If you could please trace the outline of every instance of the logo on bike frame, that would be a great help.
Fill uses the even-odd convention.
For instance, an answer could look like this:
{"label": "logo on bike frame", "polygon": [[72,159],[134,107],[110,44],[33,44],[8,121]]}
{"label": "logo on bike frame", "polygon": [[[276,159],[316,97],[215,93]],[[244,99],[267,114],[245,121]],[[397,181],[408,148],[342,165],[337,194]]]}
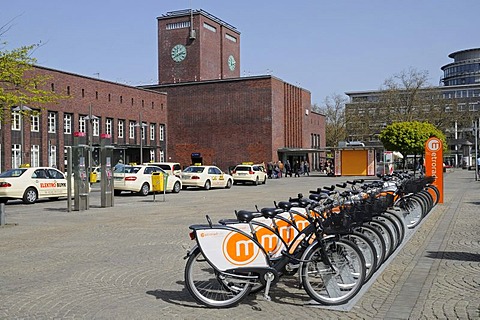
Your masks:
{"label": "logo on bike frame", "polygon": [[260,250],[258,246],[249,238],[243,234],[237,232],[231,231],[225,238],[222,245],[224,257],[232,264],[237,265],[245,265],[255,260],[258,255]]}

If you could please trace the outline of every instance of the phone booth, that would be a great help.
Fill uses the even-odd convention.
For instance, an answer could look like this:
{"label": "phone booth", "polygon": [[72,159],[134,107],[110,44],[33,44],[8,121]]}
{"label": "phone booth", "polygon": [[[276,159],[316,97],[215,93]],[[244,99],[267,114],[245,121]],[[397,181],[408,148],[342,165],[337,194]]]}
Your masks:
{"label": "phone booth", "polygon": [[89,193],[90,187],[89,183],[88,166],[87,168],[89,146],[85,144],[85,133],[79,132],[74,132],[74,144],[71,148],[71,155],[72,167],[74,190],[74,211],[89,210]]}
{"label": "phone booth", "polygon": [[114,207],[114,182],[112,161],[113,157],[113,153],[114,147],[110,144],[111,136],[104,133],[101,137],[100,159],[101,167],[101,207]]}

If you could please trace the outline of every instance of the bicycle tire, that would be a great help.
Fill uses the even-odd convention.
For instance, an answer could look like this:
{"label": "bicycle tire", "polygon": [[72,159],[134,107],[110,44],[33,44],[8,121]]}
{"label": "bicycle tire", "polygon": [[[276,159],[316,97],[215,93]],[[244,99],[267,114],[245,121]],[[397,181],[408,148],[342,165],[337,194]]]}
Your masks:
{"label": "bicycle tire", "polygon": [[396,224],[400,233],[400,243],[402,243],[405,238],[406,228],[405,221],[401,213],[394,210],[388,210],[382,214],[389,216],[390,217],[391,217]]}
{"label": "bicycle tire", "polygon": [[422,201],[418,199],[413,196],[408,197],[400,200],[397,206],[403,210],[404,218],[405,219],[407,228],[411,229],[416,227],[420,222],[423,218],[423,214],[424,210],[423,207],[424,205]]}
{"label": "bicycle tire", "polygon": [[236,305],[245,297],[249,294],[251,288],[251,284],[249,280],[232,275],[220,274],[203,256],[201,251],[197,246],[190,255],[186,264],[185,271],[185,284],[189,292],[196,301],[209,307],[220,308],[227,308]]}
{"label": "bicycle tire", "polygon": [[352,242],[359,248],[364,258],[365,262],[366,273],[364,282],[367,282],[371,278],[378,267],[378,257],[374,243],[364,234],[359,232],[352,231],[352,232],[342,235],[342,238]]}
{"label": "bicycle tire", "polygon": [[362,254],[359,248],[349,241],[342,239],[332,239],[322,243],[318,242],[315,243],[307,249],[302,260],[309,260],[301,264],[300,273],[303,287],[309,296],[316,301],[324,305],[338,305],[346,303],[359,292],[364,282],[365,276],[365,262]]}
{"label": "bicycle tire", "polygon": [[372,220],[365,223],[366,225],[370,225],[378,230],[381,234],[384,240],[385,240],[386,250],[385,260],[387,260],[391,254],[394,250],[394,237],[390,229],[384,222],[376,220]]}
{"label": "bicycle tire", "polygon": [[393,237],[393,248],[392,252],[396,250],[396,248],[400,245],[401,241],[401,233],[398,226],[392,218],[382,213],[383,214],[376,215],[372,217],[374,218],[372,219],[381,221],[387,225],[387,226],[390,230]]}
{"label": "bicycle tire", "polygon": [[353,228],[354,231],[361,233],[367,236],[372,242],[375,246],[377,255],[377,266],[380,266],[382,264],[386,257],[386,246],[385,241],[380,232],[375,228],[371,226],[367,225],[361,225],[363,226],[358,226]]}

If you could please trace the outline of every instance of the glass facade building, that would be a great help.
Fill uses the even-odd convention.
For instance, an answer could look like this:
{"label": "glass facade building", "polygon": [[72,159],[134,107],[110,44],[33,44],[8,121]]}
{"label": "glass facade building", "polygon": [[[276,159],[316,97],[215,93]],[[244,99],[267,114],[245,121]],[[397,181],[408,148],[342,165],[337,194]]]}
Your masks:
{"label": "glass facade building", "polygon": [[455,61],[446,65],[441,68],[444,73],[442,81],[445,86],[449,86],[473,84],[480,84],[480,48],[476,48],[474,49],[462,50],[450,54],[449,57]]}

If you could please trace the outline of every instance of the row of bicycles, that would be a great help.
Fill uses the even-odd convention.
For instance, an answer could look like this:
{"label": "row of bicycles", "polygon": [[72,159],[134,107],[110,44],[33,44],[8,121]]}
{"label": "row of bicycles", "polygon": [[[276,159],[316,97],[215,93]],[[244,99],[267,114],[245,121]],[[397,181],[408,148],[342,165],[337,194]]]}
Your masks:
{"label": "row of bicycles", "polygon": [[298,195],[285,201],[274,202],[274,207],[235,211],[235,218],[220,220],[214,224],[207,214],[207,224],[190,225],[190,238],[197,242],[186,256],[185,285],[196,301],[209,307],[224,308],[236,305],[250,293],[263,292],[264,299],[270,300],[269,290],[285,275],[292,276],[298,274],[299,284],[313,300],[324,305],[336,305],[345,304],[354,297],[379,268],[404,241],[407,230],[416,227],[438,202],[440,191],[433,185],[434,177],[416,177],[403,172],[381,177],[376,181],[355,180],[310,191],[308,196]]}

